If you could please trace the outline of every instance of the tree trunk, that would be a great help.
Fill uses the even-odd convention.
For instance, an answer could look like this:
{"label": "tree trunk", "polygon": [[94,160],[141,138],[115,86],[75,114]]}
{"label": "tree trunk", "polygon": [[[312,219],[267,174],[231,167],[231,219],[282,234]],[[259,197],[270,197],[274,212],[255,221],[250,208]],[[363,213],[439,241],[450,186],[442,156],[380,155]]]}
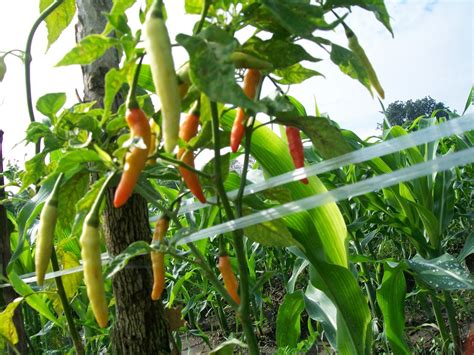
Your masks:
{"label": "tree trunk", "polygon": [[[164,317],[164,311],[161,302],[153,302],[150,297],[152,284],[150,256],[144,256],[132,260],[125,269],[116,274],[112,280],[113,291],[115,299],[116,317],[111,337],[112,353],[117,354],[157,354],[170,353],[170,334],[168,325]],[[111,256],[115,256],[122,252],[130,243],[141,240],[151,241],[151,233],[149,228],[147,202],[140,196],[134,194],[120,210],[113,207],[113,202],[114,189],[108,189],[106,199],[106,206],[104,218],[104,231],[108,251]],[[104,56],[95,62],[82,68],[83,72],[85,101],[97,101],[98,105],[102,105],[105,88],[104,81],[105,75],[111,68],[119,66],[119,58],[116,49],[111,49]],[[77,0],[79,22],[76,28],[76,37],[78,41],[92,33],[101,33],[105,27],[106,19],[102,14],[111,10],[112,0]],[[117,107],[121,102],[115,102]]]}
{"label": "tree trunk", "polygon": [[[11,258],[10,239],[10,228],[5,206],[0,203],[0,261],[1,275],[7,278],[7,266]],[[18,336],[18,342],[16,345],[17,350],[22,354],[28,354],[27,339],[21,312],[22,306],[19,304],[14,313],[13,320]],[[5,191],[3,187],[5,183],[3,175],[3,148],[2,150],[3,136],[4,132],[0,129],[0,201],[6,199]],[[0,295],[0,302],[5,305],[13,301],[18,296],[14,290],[10,287],[1,290],[3,290]]]}
{"label": "tree trunk", "polygon": [[[170,352],[168,326],[164,318],[161,302],[151,302],[152,279],[150,270],[151,264],[149,254],[131,259],[126,268],[113,277],[113,288],[116,299],[116,325],[113,330],[112,339],[113,352],[120,354],[154,354]],[[135,194],[129,200],[126,205],[120,208],[107,207],[105,213],[104,226],[108,251],[112,256],[116,256],[130,244],[138,240],[151,241],[151,233],[149,228],[147,204],[143,197]],[[107,194],[107,206],[112,206],[114,194],[114,189],[108,189]]]}

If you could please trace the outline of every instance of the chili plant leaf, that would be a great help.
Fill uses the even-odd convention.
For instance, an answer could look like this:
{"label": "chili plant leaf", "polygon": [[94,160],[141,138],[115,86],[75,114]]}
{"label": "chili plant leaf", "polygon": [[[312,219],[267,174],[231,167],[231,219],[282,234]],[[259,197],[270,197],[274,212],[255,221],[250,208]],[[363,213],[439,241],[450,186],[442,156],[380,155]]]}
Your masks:
{"label": "chili plant leaf", "polygon": [[338,66],[343,73],[358,81],[367,88],[372,95],[371,85],[369,77],[367,71],[364,66],[361,62],[359,58],[351,51],[347,49],[336,44],[332,43],[331,48],[331,53],[330,57],[333,62]]}
{"label": "chili plant leaf", "polygon": [[301,64],[297,63],[283,69],[278,69],[273,72],[282,79],[277,80],[279,83],[287,85],[300,83],[314,76],[323,76],[322,74],[316,71],[303,67]]}
{"label": "chili plant leaf", "polygon": [[[61,34],[68,26],[71,22],[74,17],[76,11],[75,0],[64,0],[45,20],[48,33],[48,48],[58,39]],[[40,12],[43,12],[46,8],[52,4],[54,0],[40,0]]]}
{"label": "chili plant leaf", "polygon": [[38,99],[36,105],[36,109],[44,115],[52,119],[56,114],[64,105],[66,101],[66,93],[50,93],[45,95],[44,95]]}
{"label": "chili plant leaf", "polygon": [[314,117],[308,116],[304,117],[294,116],[283,113],[277,117],[276,122],[286,125],[296,127],[303,131],[311,140],[315,149],[317,150],[324,159],[329,159],[349,152],[353,150],[340,130],[328,119],[324,117]]}
{"label": "chili plant leaf", "polygon": [[18,344],[18,335],[13,319],[14,313],[17,307],[23,299],[22,297],[18,297],[7,305],[7,306],[0,314],[0,350],[5,350],[5,342],[4,344],[5,339],[11,344]]}
{"label": "chili plant leaf", "polygon": [[103,56],[107,50],[117,43],[115,39],[107,37],[102,35],[97,34],[93,34],[84,38],[57,63],[56,66],[63,66],[76,64],[85,65],[89,64],[93,62]]}
{"label": "chili plant leaf", "polygon": [[235,67],[230,55],[235,51],[236,44],[233,39],[225,32],[215,27],[209,27],[197,36],[189,36],[182,34],[178,35],[176,39],[187,51],[190,57],[190,80],[213,101],[227,103],[244,108],[251,109],[256,112],[262,111],[266,111],[265,106],[249,99],[235,81]]}
{"label": "chili plant leaf", "polygon": [[287,39],[279,38],[272,38],[265,41],[257,37],[252,37],[243,45],[242,50],[246,53],[269,62],[272,64],[275,69],[282,69],[293,65],[305,60],[316,62],[320,60],[312,56],[301,46],[292,42]]}
{"label": "chili plant leaf", "polygon": [[340,7],[345,7],[358,6],[366,10],[371,11],[375,14],[376,18],[382,23],[393,36],[393,31],[390,22],[390,17],[383,1],[377,0],[327,0],[324,5],[325,8],[330,9]]}

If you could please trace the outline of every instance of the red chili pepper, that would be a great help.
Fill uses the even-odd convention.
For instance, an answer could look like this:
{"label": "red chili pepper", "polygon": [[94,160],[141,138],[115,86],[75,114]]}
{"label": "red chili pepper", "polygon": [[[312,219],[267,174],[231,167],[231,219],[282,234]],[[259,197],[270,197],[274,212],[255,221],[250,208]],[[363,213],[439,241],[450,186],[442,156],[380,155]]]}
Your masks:
{"label": "red chili pepper", "polygon": [[[299,168],[304,167],[304,150],[300,134],[300,130],[298,128],[287,126],[286,128],[286,132],[288,143],[290,154],[292,158],[295,168]],[[303,184],[308,184],[308,178],[304,178],[300,180]]]}
{"label": "red chili pepper", "polygon": [[[238,108],[231,132],[230,140],[230,144],[231,148],[234,153],[238,150],[242,139],[244,135],[245,129],[244,122],[246,118],[244,110],[242,108]],[[243,85],[243,90],[247,97],[253,100],[256,98],[257,90],[262,78],[261,71],[254,69],[248,69],[245,75]]]}
{"label": "red chili pepper", "polygon": [[[200,184],[198,175],[195,173],[181,166],[178,169],[186,185],[193,194],[201,203],[205,203],[206,199],[204,195]],[[180,125],[179,137],[186,142],[187,142],[197,134],[199,123],[199,113],[194,109],[186,118],[184,122]],[[193,152],[183,147],[178,150],[177,158],[188,165],[194,168],[194,156]]]}
{"label": "red chili pepper", "polygon": [[133,192],[134,187],[142,170],[145,166],[148,157],[149,149],[151,145],[151,129],[147,118],[144,112],[139,108],[129,109],[126,119],[130,129],[132,137],[141,137],[146,146],[146,149],[135,147],[132,148],[130,153],[126,155],[124,170],[119,184],[116,190],[114,200],[114,206],[117,208],[124,205]]}

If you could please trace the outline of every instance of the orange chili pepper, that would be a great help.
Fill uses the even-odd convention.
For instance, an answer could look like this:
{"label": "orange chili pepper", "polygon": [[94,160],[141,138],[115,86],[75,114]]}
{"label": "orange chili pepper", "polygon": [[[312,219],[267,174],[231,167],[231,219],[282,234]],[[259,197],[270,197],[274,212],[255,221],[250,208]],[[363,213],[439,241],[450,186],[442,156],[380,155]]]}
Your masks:
{"label": "orange chili pepper", "polygon": [[[236,117],[233,124],[231,132],[230,141],[231,151],[235,153],[238,149],[244,135],[245,129],[244,122],[246,118],[245,113],[243,109],[239,107],[237,110]],[[243,85],[243,90],[247,97],[254,100],[256,96],[258,87],[262,79],[262,75],[260,71],[255,69],[248,69],[245,75]]]}
{"label": "orange chili pepper", "polygon": [[[155,301],[160,298],[165,287],[165,262],[164,258],[165,256],[163,252],[151,252],[150,256],[151,256],[153,276],[153,287],[151,295],[151,299]],[[155,241],[163,242],[165,236],[167,232],[169,225],[169,218],[165,216],[159,218],[156,224],[153,239]]]}
{"label": "orange chili pepper", "polygon": [[[186,185],[193,194],[201,203],[205,203],[206,199],[204,195],[200,184],[198,175],[195,173],[181,166],[178,169]],[[179,137],[186,142],[187,142],[197,134],[199,123],[199,113],[197,110],[193,110],[186,118],[180,127]],[[188,165],[194,167],[194,156],[193,152],[184,148],[180,148],[177,154],[177,158]]]}
{"label": "orange chili pepper", "polygon": [[133,147],[130,153],[127,153],[125,160],[124,170],[119,184],[116,190],[114,198],[114,206],[117,208],[125,204],[128,199],[132,194],[135,185],[141,172],[145,166],[148,157],[149,149],[151,145],[151,129],[147,118],[144,112],[139,108],[133,108],[128,110],[126,119],[130,129],[132,138],[135,137],[141,137],[146,146],[146,148]]}
{"label": "orange chili pepper", "polygon": [[227,255],[220,255],[219,260],[218,267],[220,271],[223,278],[224,285],[229,294],[236,303],[240,305],[240,298],[238,292],[238,282],[236,277],[233,272],[229,258]]}

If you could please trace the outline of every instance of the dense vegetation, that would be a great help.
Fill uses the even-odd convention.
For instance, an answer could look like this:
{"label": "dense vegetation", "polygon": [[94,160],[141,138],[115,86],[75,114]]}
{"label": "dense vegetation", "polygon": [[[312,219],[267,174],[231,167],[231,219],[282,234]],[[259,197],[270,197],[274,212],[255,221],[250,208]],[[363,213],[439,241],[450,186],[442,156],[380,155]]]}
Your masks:
{"label": "dense vegetation", "polygon": [[[460,118],[441,104],[399,122],[385,121],[378,141],[365,141],[318,112],[310,113],[286,89],[316,75],[318,56],[326,58],[381,99],[385,93],[354,31],[344,21],[355,5],[373,14],[388,31],[392,31],[385,5],[380,1],[322,1],[244,0],[223,1],[185,0],[185,11],[197,20],[192,34],[180,34],[170,42],[185,49],[190,59],[173,74],[158,72],[171,58],[149,58],[153,48],[143,43],[145,31],[130,28],[127,15],[144,27],[166,15],[161,1],[142,1],[139,12],[132,1],[116,0],[108,9],[82,2],[78,5],[79,21],[97,16],[100,30],[79,32],[80,41],[57,65],[82,65],[86,83],[84,100],[65,108],[65,93],[46,93],[37,100],[35,114],[29,90],[30,123],[25,139],[37,148],[36,155],[22,167],[3,166],[0,213],[4,283],[12,284],[2,289],[4,309],[0,316],[1,349],[14,348],[23,353],[84,353],[115,352],[167,353],[186,350],[199,338],[206,344],[202,350],[287,353],[321,350],[346,354],[387,353],[460,353],[473,310],[472,254],[474,250],[473,164],[454,163],[441,169],[436,164],[453,154],[464,159],[473,151],[474,131],[447,134],[447,123],[457,120],[472,125],[472,116]],[[304,144],[304,165],[323,164],[343,155],[359,158],[306,176],[248,194],[245,187],[294,170],[303,161],[298,146],[299,130]],[[57,221],[51,232],[55,247],[40,249],[52,262],[48,271],[70,270],[84,265],[85,271],[47,277],[42,286],[27,277],[38,268],[38,239],[49,233],[41,224],[54,218],[46,207],[57,208]],[[47,19],[50,46],[70,23],[76,10],[75,1],[41,1],[42,20]],[[422,130],[433,131],[442,126],[440,137],[374,157],[363,157],[370,149]],[[328,195],[349,186],[344,198],[329,198],[321,203],[298,209],[302,199]],[[400,171],[411,174],[419,163],[434,169],[407,180],[402,175],[382,186],[383,179]],[[347,47],[331,42],[324,35],[334,29],[347,35]],[[243,221],[260,215],[259,221],[213,233],[215,229]],[[179,121],[170,119],[172,111],[189,112],[178,133]],[[180,98],[164,96],[160,80],[165,80]],[[354,193],[357,182],[374,182],[365,193]],[[254,31],[243,44],[235,38],[250,27]],[[28,74],[31,59],[28,47],[24,55]],[[118,199],[117,184],[130,190]],[[307,43],[316,44],[320,50],[309,54]],[[98,253],[107,252],[101,271]],[[261,91],[262,81],[272,87],[271,92]],[[257,71],[253,85],[247,74]],[[464,113],[472,103],[471,91]],[[284,127],[294,128],[288,138]],[[238,129],[243,141],[235,143]],[[163,109],[157,105],[157,88]],[[229,151],[233,141],[237,152]],[[278,211],[286,214],[269,217]]]}

